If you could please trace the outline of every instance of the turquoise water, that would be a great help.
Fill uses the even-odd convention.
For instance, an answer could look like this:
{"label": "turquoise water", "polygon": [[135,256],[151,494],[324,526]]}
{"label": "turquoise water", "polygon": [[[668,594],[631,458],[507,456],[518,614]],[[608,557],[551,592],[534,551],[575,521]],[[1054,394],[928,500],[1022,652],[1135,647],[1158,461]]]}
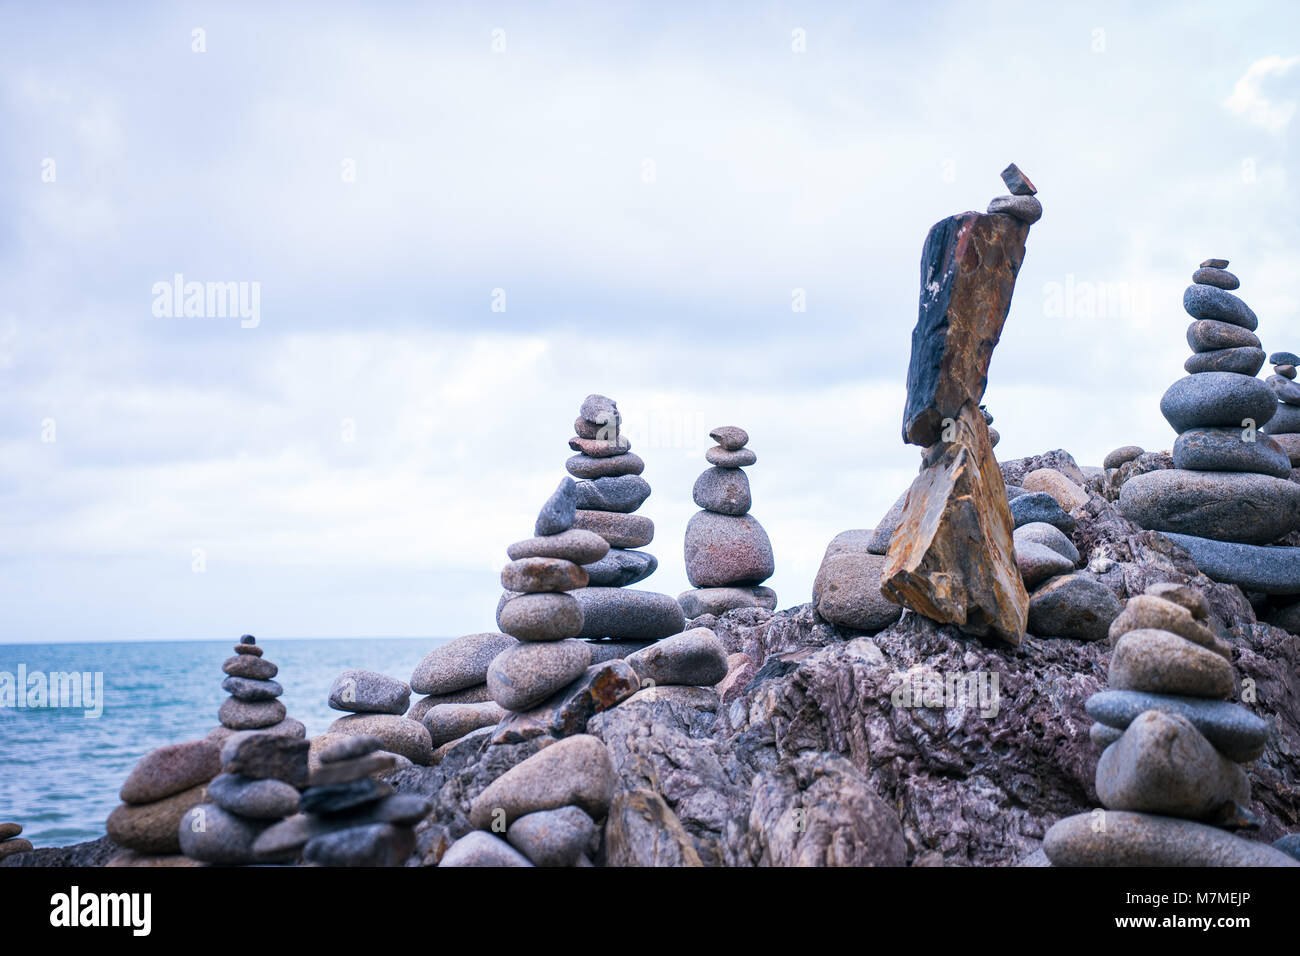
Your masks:
{"label": "turquoise water", "polygon": [[[233,653],[234,639],[218,641],[0,645],[0,671],[17,676],[21,664],[29,672],[97,672],[103,675],[103,713],[88,719],[82,709],[0,707],[0,822],[15,821],[25,826],[23,835],[39,847],[65,845],[102,836],[106,817],[118,803],[117,791],[137,759],[155,747],[200,737],[217,725],[216,711],[227,695],[221,689],[223,661]],[[309,735],[320,734],[340,713],[327,707],[328,687],[337,673],[350,667],[375,670],[406,681],[422,657],[446,638],[368,638],[352,639],[259,640],[266,658],[277,663],[287,713],[305,724]]]}

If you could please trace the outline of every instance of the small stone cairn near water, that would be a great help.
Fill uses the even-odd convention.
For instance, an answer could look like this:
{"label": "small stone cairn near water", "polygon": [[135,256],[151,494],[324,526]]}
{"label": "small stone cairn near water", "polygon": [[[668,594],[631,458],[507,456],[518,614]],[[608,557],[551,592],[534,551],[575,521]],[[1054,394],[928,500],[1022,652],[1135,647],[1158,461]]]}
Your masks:
{"label": "small stone cairn near water", "polygon": [[301,738],[307,735],[301,722],[287,716],[285,706],[278,700],[284,689],[274,679],[278,671],[277,665],[263,658],[263,652],[252,635],[243,635],[235,648],[235,655],[224,662],[223,669],[226,675],[221,687],[230,695],[218,711],[220,726],[209,732],[208,738],[220,744],[236,731],[255,730]]}
{"label": "small stone cairn near water", "polygon": [[121,804],[107,817],[106,830],[111,840],[128,851],[111,861],[118,866],[151,866],[184,864],[179,830],[182,819],[190,809],[207,801],[209,783],[221,770],[220,746],[210,738],[159,747],[142,757],[128,776],[120,791]]}
{"label": "small stone cairn near water", "polygon": [[33,845],[29,840],[19,837],[23,830],[20,824],[13,822],[0,823],[0,861],[17,853],[26,852],[33,849]]}
{"label": "small stone cairn near water", "polygon": [[770,539],[760,523],[749,512],[752,503],[750,484],[744,467],[756,464],[756,453],[747,447],[749,434],[738,426],[721,426],[708,433],[718,443],[704,454],[711,466],[698,477],[693,488],[693,502],[702,509],[689,520],[685,537],[686,572],[693,589],[682,593],[677,599],[687,619],[707,614],[719,615],[736,608],[758,607],[774,611],[778,598],[773,590],[762,585],[774,572],[774,559]]}
{"label": "small stone cairn near water", "polygon": [[1096,789],[1104,809],[1059,820],[1044,836],[1043,853],[1056,866],[1295,866],[1298,862],[1283,852],[1230,832],[1258,825],[1248,808],[1251,786],[1241,766],[1263,754],[1269,724],[1228,699],[1236,689],[1230,649],[1202,594],[1190,586],[1161,582],[1131,600],[1109,628],[1113,644],[1108,689],[1092,696],[1085,706],[1095,721],[1089,735],[1104,750],[1096,770]]}

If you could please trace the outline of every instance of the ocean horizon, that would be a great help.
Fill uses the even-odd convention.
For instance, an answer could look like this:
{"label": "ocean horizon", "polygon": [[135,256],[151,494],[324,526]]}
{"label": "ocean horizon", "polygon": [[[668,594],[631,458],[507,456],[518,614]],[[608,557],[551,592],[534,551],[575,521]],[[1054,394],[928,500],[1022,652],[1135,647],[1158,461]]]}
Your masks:
{"label": "ocean horizon", "polygon": [[[222,663],[233,654],[238,635],[222,640],[158,640],[0,644],[0,676],[26,674],[25,687],[54,671],[84,675],[83,684],[92,693],[77,706],[19,706],[22,697],[0,705],[0,738],[5,742],[0,763],[0,821],[22,823],[25,837],[38,847],[66,845],[103,836],[105,819],[118,803],[120,786],[138,759],[159,746],[201,738],[218,725],[217,711],[224,699]],[[388,637],[378,638],[258,638],[266,659],[276,662],[287,714],[305,724],[309,737],[320,734],[343,713],[327,707],[328,689],[335,676],[346,668],[372,669],[404,681],[427,652],[452,637]],[[102,679],[102,701],[94,690]]]}

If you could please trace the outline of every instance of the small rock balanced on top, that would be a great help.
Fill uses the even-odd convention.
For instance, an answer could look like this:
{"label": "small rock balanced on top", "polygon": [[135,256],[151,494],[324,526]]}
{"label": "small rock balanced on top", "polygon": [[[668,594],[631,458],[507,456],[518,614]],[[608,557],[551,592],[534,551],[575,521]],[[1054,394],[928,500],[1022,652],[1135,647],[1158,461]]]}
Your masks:
{"label": "small rock balanced on top", "polygon": [[230,695],[220,708],[218,714],[221,725],[209,732],[208,738],[221,743],[233,733],[245,730],[256,730],[302,738],[306,736],[305,726],[300,722],[287,716],[284,704],[277,699],[283,692],[281,685],[273,679],[279,670],[275,664],[263,658],[263,651],[253,636],[245,634],[234,648],[236,655],[224,661],[223,670],[226,675],[221,687]]}
{"label": "small rock balanced on top", "polygon": [[705,614],[721,614],[734,608],[757,607],[774,610],[777,600],[775,592],[761,584],[774,573],[774,560],[770,539],[761,525],[749,512],[751,495],[748,477],[743,468],[756,463],[756,454],[747,447],[749,436],[745,430],[736,426],[722,426],[709,433],[718,444],[708,449],[705,456],[711,467],[700,475],[693,488],[693,500],[702,509],[689,520],[685,536],[685,557],[687,576],[694,589],[682,593],[677,599],[689,619]]}
{"label": "small rock balanced on top", "polygon": [[1292,469],[1300,467],[1300,386],[1295,381],[1300,357],[1291,352],[1276,352],[1269,356],[1269,361],[1273,366],[1273,374],[1266,381],[1277,397],[1279,404],[1276,412],[1265,428],[1267,432],[1288,457]]}
{"label": "small rock balanced on top", "polygon": [[1109,630],[1114,643],[1109,673],[1109,689],[1092,696],[1085,706],[1095,721],[1089,736],[1104,749],[1096,770],[1096,790],[1106,812],[1083,813],[1060,820],[1045,835],[1043,849],[1053,866],[1295,866],[1298,862],[1268,845],[1241,838],[1230,831],[1259,825],[1249,810],[1250,784],[1240,764],[1254,762],[1264,751],[1269,724],[1228,699],[1236,690],[1230,645],[1201,592],[1186,585],[1160,582],[1130,601]]}
{"label": "small rock balanced on top", "polygon": [[1013,162],[1000,174],[1011,195],[994,197],[985,211],[990,214],[999,213],[1007,214],[1031,225],[1041,219],[1043,211],[1041,203],[1036,197],[1036,187]]}

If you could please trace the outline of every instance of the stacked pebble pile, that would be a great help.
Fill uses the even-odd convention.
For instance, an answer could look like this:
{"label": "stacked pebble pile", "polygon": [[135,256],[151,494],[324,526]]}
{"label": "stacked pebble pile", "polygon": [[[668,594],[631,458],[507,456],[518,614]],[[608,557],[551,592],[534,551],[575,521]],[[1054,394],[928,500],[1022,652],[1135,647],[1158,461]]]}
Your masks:
{"label": "stacked pebble pile", "polygon": [[761,524],[749,513],[751,498],[748,477],[742,468],[756,463],[756,454],[746,446],[750,437],[744,429],[734,426],[722,426],[709,433],[718,444],[708,449],[705,456],[711,467],[701,474],[693,487],[694,502],[703,509],[690,518],[685,535],[685,560],[688,579],[695,590],[685,592],[677,598],[687,617],[721,613],[739,607],[761,607],[771,610],[776,608],[776,593],[761,584],[775,572],[771,543]]}
{"label": "stacked pebble pile", "polygon": [[1268,357],[1275,373],[1266,380],[1277,396],[1279,407],[1265,429],[1287,456],[1293,469],[1300,466],[1300,386],[1295,382],[1300,356],[1290,352],[1277,352]]}
{"label": "stacked pebble pile", "polygon": [[629,440],[621,432],[621,416],[614,401],[604,396],[590,395],[582,404],[570,447],[578,453],[566,461],[566,470],[576,479],[576,511],[571,523],[574,529],[593,532],[608,542],[609,550],[595,561],[583,563],[590,585],[572,594],[583,610],[584,624],[578,637],[630,641],[652,641],[681,631],[686,625],[678,603],[666,594],[625,588],[648,577],[658,567],[655,557],[638,549],[652,542],[655,527],[650,519],[634,513],[652,492],[648,483],[641,477],[645,462],[630,450]]}
{"label": "stacked pebble pile", "polygon": [[[468,735],[487,732],[505,716],[505,711],[493,700],[486,683],[489,666],[497,655],[518,643],[515,638],[495,631],[464,636],[430,651],[411,674],[410,685],[413,691],[425,695],[414,702],[406,716],[410,719],[421,722],[429,734],[434,751],[432,762],[438,763],[445,751]],[[598,536],[590,535],[590,544],[608,546]]]}
{"label": "stacked pebble pile", "polygon": [[19,837],[23,829],[21,825],[13,822],[0,823],[0,861],[14,854],[32,850],[33,846],[29,840]]}
{"label": "stacked pebble pile", "polygon": [[1173,384],[1161,399],[1161,411],[1178,434],[1173,451],[1174,467],[1133,476],[1121,488],[1120,506],[1125,515],[1144,528],[1217,541],[1259,546],[1277,540],[1300,526],[1300,485],[1289,481],[1291,470],[1289,456],[1275,440],[1257,430],[1273,419],[1280,405],[1271,387],[1255,377],[1265,358],[1254,332],[1259,321],[1247,304],[1227,290],[1238,288],[1238,279],[1224,269],[1227,260],[1210,259],[1201,264],[1184,296],[1184,307],[1194,320],[1187,329],[1187,340],[1195,352],[1184,366],[1190,374]]}
{"label": "stacked pebble pile", "polygon": [[607,816],[618,778],[605,743],[593,736],[579,733],[551,744],[495,779],[470,804],[470,825],[476,828],[450,846],[438,865],[447,867],[508,866],[591,866],[591,855],[598,850],[601,833],[599,824]]}
{"label": "stacked pebble pile", "polygon": [[[309,744],[305,739],[262,731],[249,731],[232,734],[222,746],[220,756],[222,773],[209,783],[207,789],[208,800],[186,811],[179,828],[180,846],[185,855],[192,859],[214,864],[237,865],[264,862],[254,851],[255,840],[270,826],[297,812],[299,805],[299,789],[306,784]],[[273,862],[289,862],[292,858],[286,857]]]}
{"label": "stacked pebble pile", "polygon": [[105,828],[111,840],[129,852],[114,859],[116,865],[160,865],[181,854],[180,825],[185,813],[208,800],[208,784],[221,770],[221,747],[210,738],[160,747],[141,758],[122,785],[119,796],[123,802],[108,817]]}
{"label": "stacked pebble pile", "polygon": [[[1011,164],[1000,174],[1011,195],[995,197],[990,203],[986,211],[991,214],[998,213],[1008,214],[1031,225],[1041,219],[1043,210],[1040,202],[1036,197],[1036,187],[1015,164]],[[986,412],[986,422],[991,420]]]}
{"label": "stacked pebble pile", "polygon": [[384,750],[397,756],[399,761],[427,765],[432,761],[433,746],[429,733],[421,723],[404,715],[408,709],[411,687],[404,682],[373,671],[347,670],[340,674],[331,685],[328,704],[333,709],[349,712],[347,716],[335,720],[329,727],[326,734],[312,741],[313,765],[322,749],[339,742],[340,737],[364,735],[378,737]]}
{"label": "stacked pebble pile", "polygon": [[1079,814],[1057,822],[1044,837],[1043,850],[1054,866],[1137,866],[1296,865],[1285,853],[1228,832],[1258,824],[1249,810],[1250,784],[1240,764],[1255,761],[1264,750],[1269,724],[1228,700],[1236,688],[1230,649],[1202,594],[1187,585],[1157,584],[1130,600],[1109,631],[1114,644],[1109,673],[1109,689],[1092,696],[1085,706],[1095,721],[1089,735],[1104,750],[1096,770],[1096,790],[1107,812]]}
{"label": "stacked pebble pile", "polygon": [[218,711],[220,726],[209,732],[208,738],[220,744],[234,732],[254,729],[299,738],[306,737],[305,727],[297,720],[287,717],[284,705],[277,699],[283,692],[281,685],[272,679],[278,672],[277,665],[263,658],[263,652],[252,635],[243,635],[234,649],[236,653],[222,665],[226,676],[221,686],[229,695]]}

